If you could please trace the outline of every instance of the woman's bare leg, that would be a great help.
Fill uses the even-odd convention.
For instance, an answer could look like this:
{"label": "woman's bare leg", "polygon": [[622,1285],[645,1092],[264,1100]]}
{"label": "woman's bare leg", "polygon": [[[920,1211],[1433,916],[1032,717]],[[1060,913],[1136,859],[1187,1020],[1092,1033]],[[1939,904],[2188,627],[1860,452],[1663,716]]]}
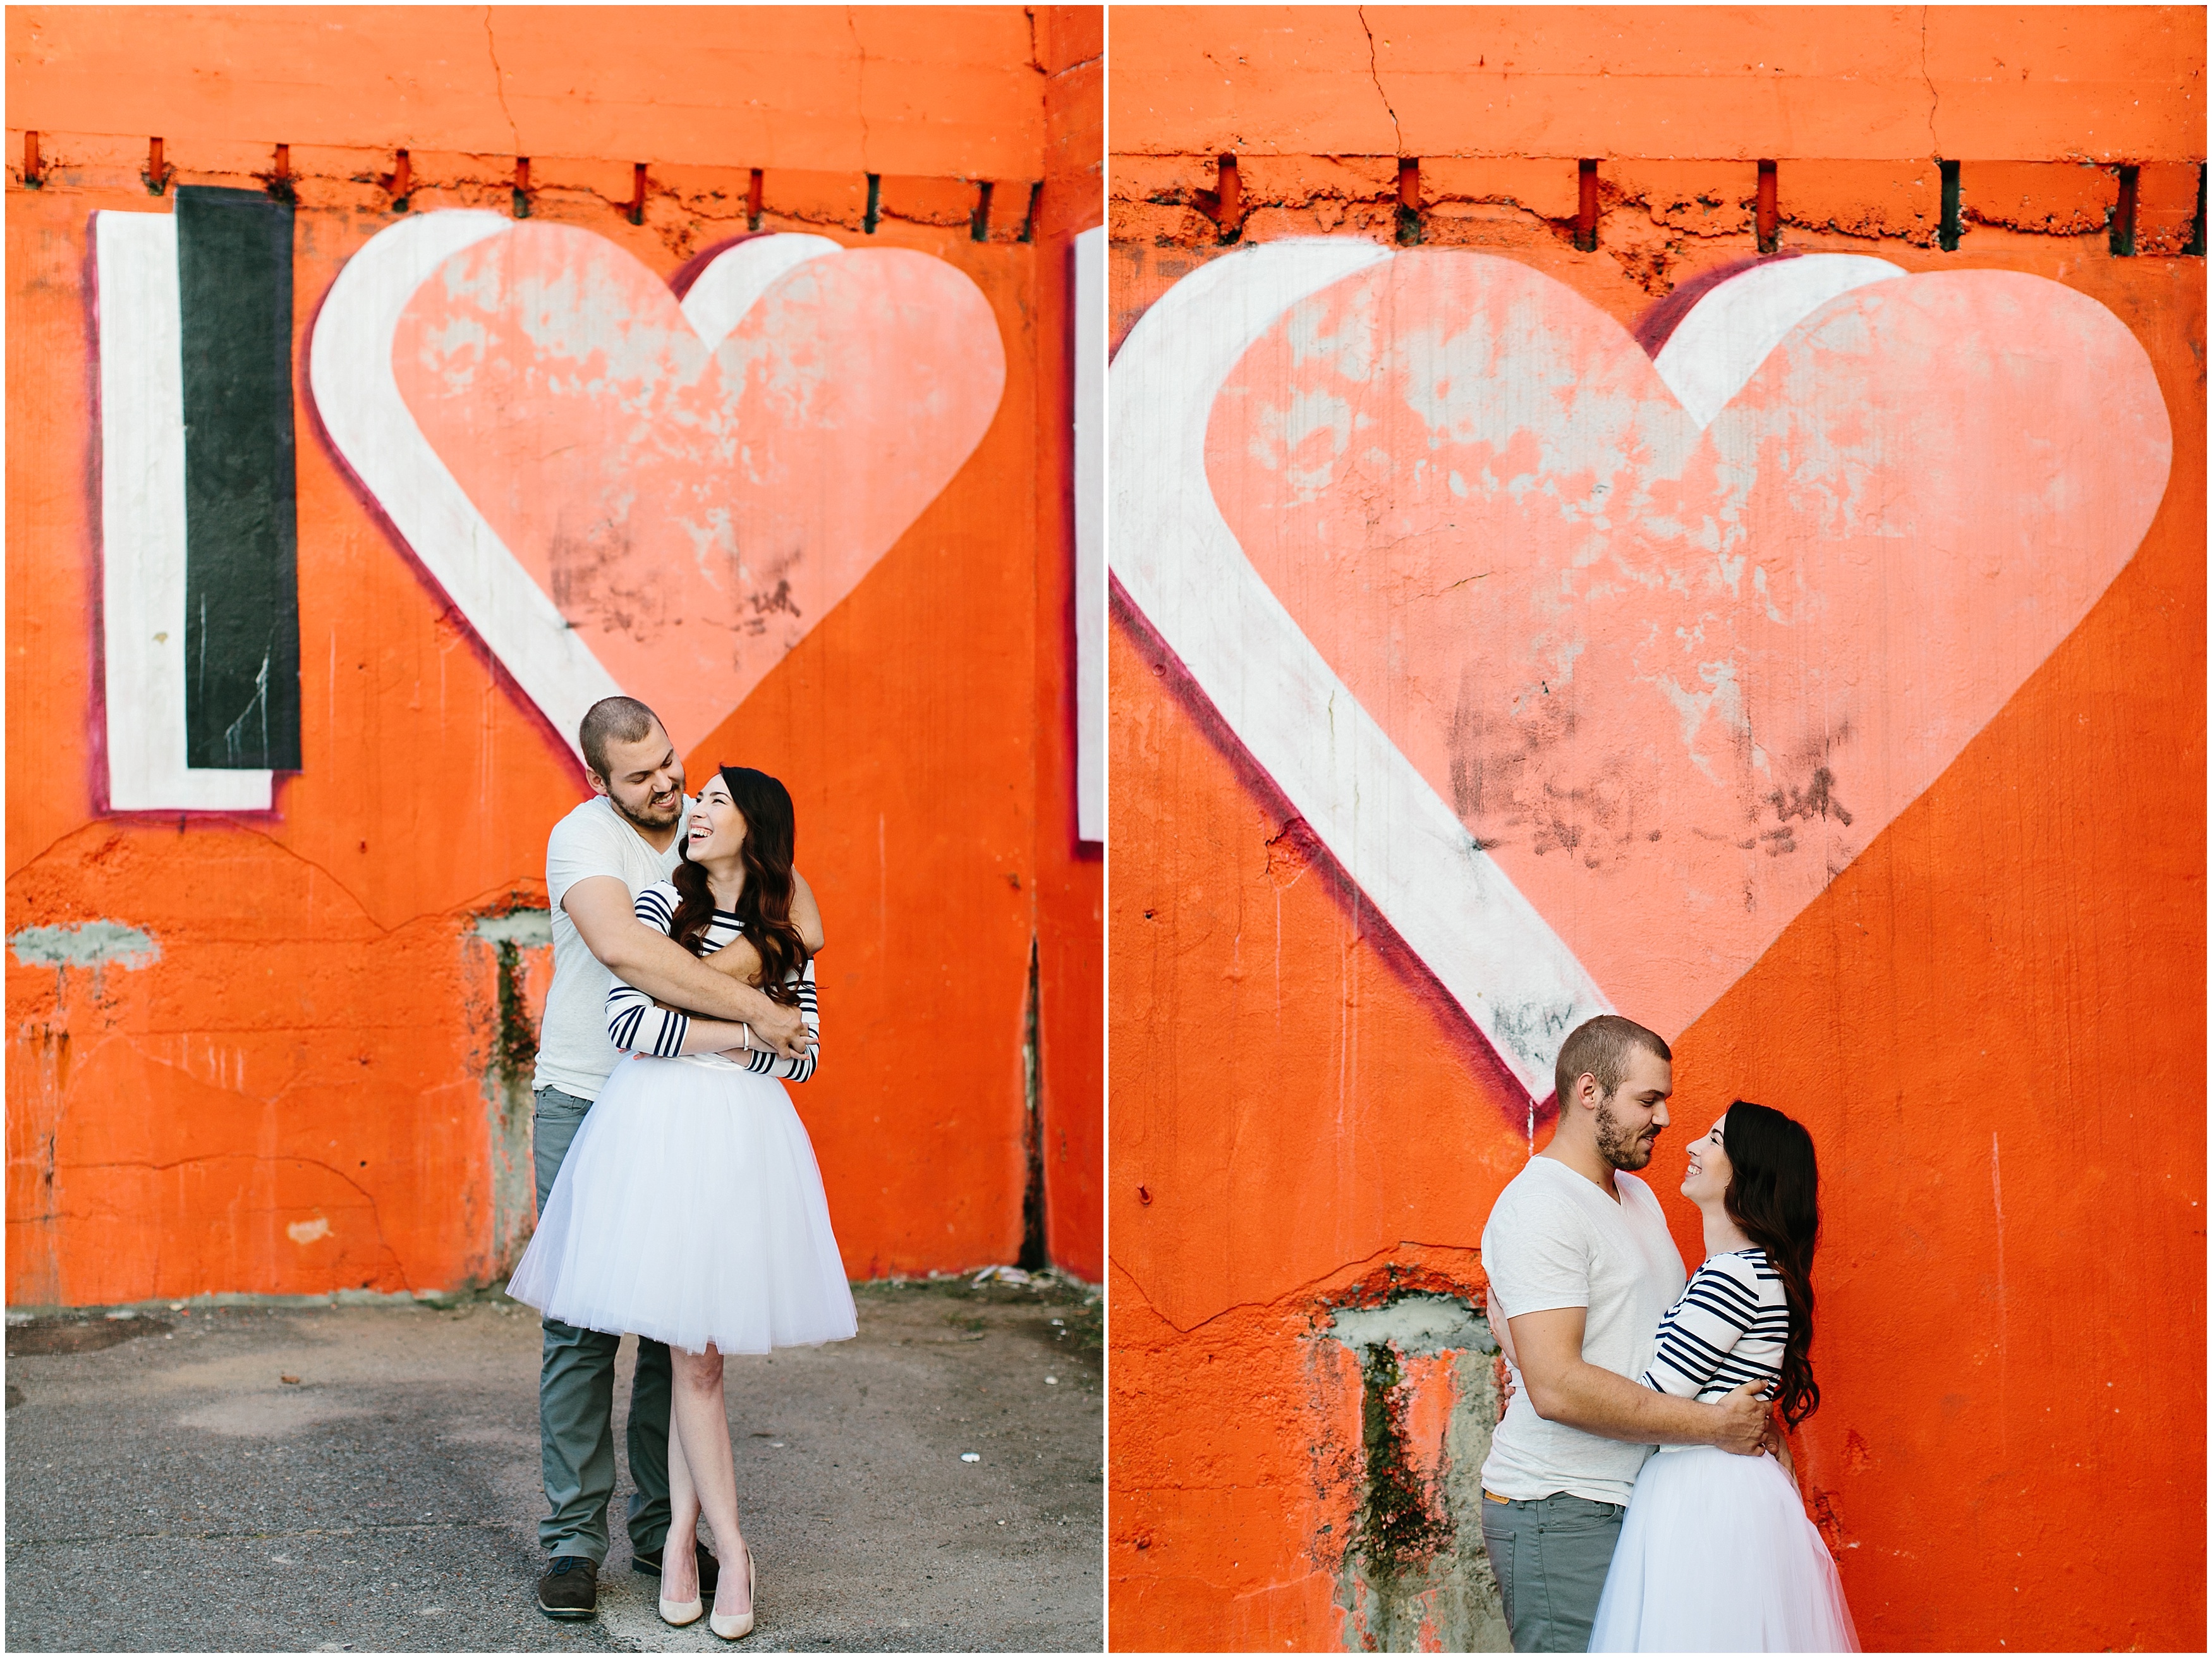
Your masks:
{"label": "woman's bare leg", "polygon": [[680,1437],[687,1484],[715,1535],[720,1570],[714,1609],[726,1617],[742,1613],[750,1607],[750,1585],[738,1523],[733,1460],[725,1406],[722,1357],[710,1344],[704,1356],[695,1356],[672,1347],[672,1502],[675,1501],[676,1443]]}
{"label": "woman's bare leg", "polygon": [[680,1604],[698,1597],[699,1588],[696,1546],[700,1504],[679,1435],[672,1421],[667,1455],[672,1516],[662,1552],[663,1566],[660,1594]]}

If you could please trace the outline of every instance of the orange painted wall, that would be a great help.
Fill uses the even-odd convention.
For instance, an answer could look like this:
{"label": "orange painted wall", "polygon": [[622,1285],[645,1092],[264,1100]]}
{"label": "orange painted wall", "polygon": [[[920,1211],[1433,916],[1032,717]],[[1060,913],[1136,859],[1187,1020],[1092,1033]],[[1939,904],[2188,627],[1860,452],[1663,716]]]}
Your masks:
{"label": "orange painted wall", "polygon": [[[1681,1146],[1738,1095],[1785,1108],[1812,1127],[1826,1174],[1817,1363],[1826,1403],[1799,1436],[1798,1462],[1869,1650],[2199,1647],[2204,1626],[2204,264],[2181,256],[2202,158],[2203,11],[2130,9],[2080,15],[1930,10],[1926,29],[1941,156],[1962,158],[1962,245],[1942,252],[1918,11],[1454,11],[1168,8],[1116,11],[1110,192],[1115,342],[1176,281],[1227,251],[1212,216],[1218,155],[1240,157],[1243,244],[1304,234],[1394,238],[1398,156],[1419,158],[1424,246],[1497,253],[1546,273],[1631,328],[1695,276],[1753,257],[1756,160],[1776,158],[1784,249],[1877,254],[1910,270],[2016,270],[2054,280],[2108,307],[2148,353],[2173,429],[2173,469],[2148,534],[2100,600],[1949,764],[1675,1041],[1677,1097],[1652,1178],[1689,1261],[1701,1254],[1694,1212],[1674,1193]],[[1311,840],[1139,612],[1117,601],[1113,641],[1113,797],[1109,1545],[1114,1648],[1340,1649],[1372,1634],[1346,1571],[1362,1479],[1360,1377],[1347,1349],[1315,1336],[1332,1309],[1404,1287],[1484,1297],[1477,1240],[1491,1202],[1530,1150],[1526,1102],[1479,1035]],[[2136,161],[2167,216],[2131,259],[2110,254],[2103,216],[2114,176],[2079,161]],[[1577,155],[1600,158],[1598,248],[1571,247]]]}
{"label": "orange painted wall", "polygon": [[[1040,1109],[1061,1151],[1046,1161],[1048,1240],[1060,1265],[1098,1278],[1100,867],[1072,841],[1073,740],[1047,716],[1062,694],[1069,535],[1060,477],[1070,368],[1052,307],[1069,234],[1097,220],[1098,76],[1078,50],[1096,9],[15,9],[9,40],[8,933],[110,919],[151,935],[159,960],[96,970],[9,963],[9,1302],[83,1304],[208,1292],[424,1290],[495,1278],[527,1221],[526,1095],[501,1064],[499,964],[478,921],[543,903],[545,832],[586,791],[578,764],[339,467],[308,410],[305,333],[337,272],[396,213],[381,179],[409,148],[416,214],[459,205],[510,210],[515,152],[532,153],[532,219],[591,229],[664,276],[744,229],[750,169],[763,169],[763,228],[922,251],[965,271],[988,301],[1008,359],[1006,395],[980,447],[855,589],[817,623],[686,763],[743,760],[784,776],[798,803],[801,857],[832,936],[821,975],[836,1056],[795,1097],[814,1138],[849,1271],[857,1278],[1010,1261],[1022,1242],[1030,951],[1040,954]],[[98,440],[86,225],[94,210],[167,212],[141,178],[157,135],[179,183],[257,187],[286,143],[294,185],[303,771],[279,777],[272,812],[184,818],[97,813]],[[532,1017],[543,1001],[550,951],[525,949],[512,985]],[[643,225],[621,214],[639,161],[652,169]],[[995,184],[986,241],[969,230],[979,179]],[[883,174],[881,225],[862,228],[867,172]],[[38,188],[22,178],[24,129],[41,134]],[[573,65],[591,61],[601,77],[589,97],[573,91]]]}
{"label": "orange painted wall", "polygon": [[1158,6],[1115,13],[1111,120],[1115,155],[1600,156],[1686,159],[2189,161],[2202,159],[2205,12],[2196,7],[2109,7],[2072,16],[1972,7],[1499,7]]}

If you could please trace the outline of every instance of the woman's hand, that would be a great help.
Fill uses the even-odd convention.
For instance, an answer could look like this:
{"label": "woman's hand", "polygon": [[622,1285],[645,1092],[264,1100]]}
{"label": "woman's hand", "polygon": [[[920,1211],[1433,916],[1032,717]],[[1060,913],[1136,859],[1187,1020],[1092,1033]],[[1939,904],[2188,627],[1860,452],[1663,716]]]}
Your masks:
{"label": "woman's hand", "polygon": [[[758,1029],[748,1024],[734,1026],[738,1036],[738,1042],[718,1049],[722,1057],[741,1064],[748,1064],[755,1055],[766,1053],[773,1059],[801,1059],[810,1057],[818,1051],[818,1035],[802,1026],[799,1035],[807,1039],[797,1053],[791,1053],[764,1041]],[[721,1029],[726,1032],[733,1027],[723,1026]]]}
{"label": "woman's hand", "polygon": [[749,1042],[720,1050],[722,1057],[741,1064],[749,1063],[754,1056],[763,1052],[769,1052],[773,1057],[798,1059],[805,1057],[816,1052],[819,1042],[811,1042],[799,1054],[787,1054],[771,1048],[748,1029]]}

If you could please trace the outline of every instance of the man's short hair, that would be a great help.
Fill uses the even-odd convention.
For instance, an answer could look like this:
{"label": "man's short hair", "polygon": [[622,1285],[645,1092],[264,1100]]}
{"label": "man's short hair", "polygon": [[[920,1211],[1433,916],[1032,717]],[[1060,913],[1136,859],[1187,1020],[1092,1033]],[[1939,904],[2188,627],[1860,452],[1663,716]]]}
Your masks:
{"label": "man's short hair", "polygon": [[586,714],[579,729],[579,744],[589,770],[604,780],[609,777],[606,748],[610,743],[634,743],[644,739],[659,722],[653,712],[640,701],[618,695],[599,700]]}
{"label": "man's short hair", "polygon": [[1564,1111],[1581,1074],[1591,1074],[1600,1088],[1601,1097],[1611,1097],[1626,1077],[1632,1053],[1639,1048],[1671,1063],[1671,1051],[1667,1043],[1654,1032],[1622,1016],[1609,1014],[1592,1017],[1571,1032],[1559,1051],[1555,1068],[1556,1099]]}

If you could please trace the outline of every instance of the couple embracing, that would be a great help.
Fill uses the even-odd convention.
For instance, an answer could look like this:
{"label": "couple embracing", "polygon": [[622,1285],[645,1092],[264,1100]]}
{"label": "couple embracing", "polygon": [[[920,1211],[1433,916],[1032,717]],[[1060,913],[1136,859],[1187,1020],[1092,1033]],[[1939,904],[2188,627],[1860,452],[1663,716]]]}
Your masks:
{"label": "couple embracing", "polygon": [[[594,795],[554,827],[546,859],[556,969],[543,1019],[532,1116],[538,1224],[508,1292],[544,1315],[540,1388],[542,1468],[550,1513],[538,1530],[552,1561],[538,1584],[539,1609],[556,1619],[593,1616],[615,1473],[611,1413],[616,1354],[623,1333],[639,1336],[627,1436],[633,1483],[628,1523],[635,1570],[660,1578],[660,1616],[679,1626],[708,1615],[714,1634],[732,1640],[752,1631],[758,1571],[739,1526],[721,1356],[842,1339],[856,1333],[855,1315],[811,1145],[782,1084],[813,1075],[819,1030],[812,962],[824,938],[814,897],[793,869],[794,812],[785,786],[760,771],[725,766],[690,799],[680,759],[649,708],[617,696],[589,709],[578,735]],[[697,1539],[702,1509],[716,1542],[712,1553]]]}
{"label": "couple embracing", "polygon": [[1809,1273],[1818,1227],[1816,1162],[1809,1133],[1783,1113],[1739,1100],[1688,1151],[1682,1192],[1703,1214],[1705,1261],[1688,1281],[1657,1199],[1632,1172],[1649,1164],[1673,1089],[1670,1049],[1659,1036],[1630,1020],[1606,1014],[1575,1029],[1558,1056],[1556,1134],[1500,1193],[1481,1237],[1492,1328],[1511,1367],[1510,1399],[1482,1469],[1484,1535],[1516,1651],[1858,1651],[1832,1556],[1803,1509],[1773,1412],[1793,1430],[1820,1402],[1809,1361],[1814,1303]]}

